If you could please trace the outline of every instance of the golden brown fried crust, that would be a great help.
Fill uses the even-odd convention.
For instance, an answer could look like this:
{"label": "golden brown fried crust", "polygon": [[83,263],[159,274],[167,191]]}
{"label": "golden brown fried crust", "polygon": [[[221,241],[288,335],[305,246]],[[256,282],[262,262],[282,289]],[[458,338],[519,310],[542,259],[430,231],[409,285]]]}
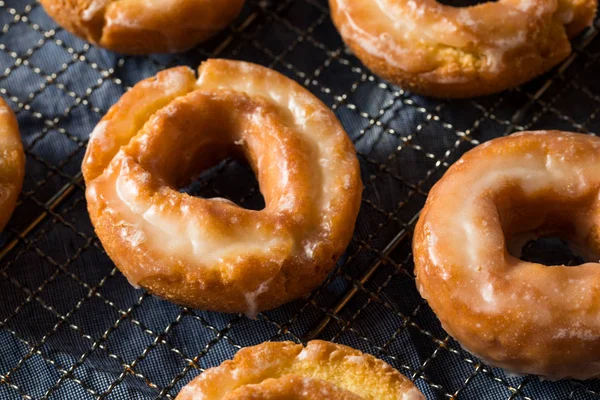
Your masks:
{"label": "golden brown fried crust", "polygon": [[320,399],[365,400],[424,400],[423,396],[409,380],[384,362],[372,356],[346,346],[317,340],[308,343],[306,347],[290,342],[269,342],[240,350],[233,359],[204,372],[182,389],[177,398],[179,400],[189,400],[200,397],[205,400],[222,399],[232,400],[257,399],[316,400]]}
{"label": "golden brown fried crust", "polygon": [[116,52],[128,54],[168,53],[184,51],[210,38],[230,24],[241,10],[245,0],[168,0],[160,3],[156,2],[151,3],[144,0],[41,0],[43,7],[54,20],[68,31],[92,43]]}
{"label": "golden brown fried crust", "polygon": [[[412,4],[423,9],[428,20],[437,22],[450,20],[463,42],[461,46],[446,45],[448,32],[437,35],[439,42],[431,41],[424,44],[417,38],[403,42],[389,40],[384,44],[381,35],[389,39],[392,27],[386,28],[385,21],[378,25],[376,31],[370,32],[371,26],[359,31],[361,14],[348,9],[360,3],[374,3],[373,0],[330,0],[332,19],[345,42],[365,65],[377,75],[393,83],[420,94],[436,97],[465,98],[495,93],[524,83],[544,73],[569,56],[571,48],[568,38],[575,36],[592,23],[598,0],[563,0],[555,11],[536,16],[537,6],[525,11],[519,11],[507,1],[483,4],[463,9],[456,9],[427,0],[387,0],[391,4],[407,8]],[[497,27],[486,27],[487,23],[477,25],[480,16],[508,12],[522,13],[514,23],[521,31],[518,35],[512,29],[501,25]],[[468,19],[474,22],[459,21],[461,15],[458,10],[473,13]],[[429,29],[418,21],[415,21],[417,32]],[[561,18],[568,14],[571,21],[565,25]],[[364,35],[370,35],[369,45],[365,45]],[[395,54],[389,43],[400,51],[399,55]],[[400,32],[410,28],[399,25]],[[544,0],[535,0],[540,4],[549,4]],[[380,44],[379,53],[372,49]]]}
{"label": "golden brown fried crust", "polygon": [[348,400],[363,400],[363,398],[343,389],[339,388],[333,384],[323,380],[317,379],[308,379],[293,375],[288,375],[278,379],[267,379],[259,384],[243,386],[225,395],[224,400],[251,400],[255,399],[272,400],[321,400],[325,399]]}
{"label": "golden brown fried crust", "polygon": [[4,229],[14,209],[22,187],[25,171],[25,156],[22,145],[16,117],[10,108],[2,98],[0,98],[0,140],[2,144],[0,150],[0,230]]}
{"label": "golden brown fried crust", "polygon": [[[556,131],[521,132],[490,141],[466,153],[431,190],[415,230],[413,248],[418,289],[441,321],[445,330],[460,342],[463,347],[492,365],[504,368],[516,373],[541,375],[553,380],[566,378],[589,379],[600,376],[600,326],[598,319],[600,291],[600,176],[597,172],[600,161],[600,139],[590,135]],[[547,266],[519,259],[517,254],[526,242],[544,236],[559,236],[586,251],[590,262],[576,267]]]}
{"label": "golden brown fried crust", "polygon": [[[250,316],[308,294],[325,279],[350,241],[361,201],[362,188],[359,165],[353,145],[333,113],[307,90],[279,73],[253,64],[224,60],[210,60],[202,65],[198,82],[192,70],[182,67],[169,69],[137,84],[116,103],[98,125],[91,137],[82,168],[87,187],[88,208],[93,225],[109,256],[131,282],[176,303],[196,308],[227,312],[244,312]],[[226,202],[198,198],[179,193],[176,189],[187,184],[192,177],[233,153],[245,155],[257,176],[267,207],[260,211],[247,210]]]}

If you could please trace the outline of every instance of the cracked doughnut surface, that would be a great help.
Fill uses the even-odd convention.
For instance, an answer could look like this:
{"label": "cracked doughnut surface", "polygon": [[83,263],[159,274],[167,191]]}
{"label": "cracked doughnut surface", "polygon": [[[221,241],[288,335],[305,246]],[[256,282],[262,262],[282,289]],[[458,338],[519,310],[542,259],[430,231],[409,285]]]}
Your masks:
{"label": "cracked doughnut surface", "polygon": [[471,97],[498,92],[523,83],[545,72],[569,56],[571,49],[569,38],[576,35],[593,22],[598,0],[500,0],[463,8],[442,5],[435,0],[330,0],[333,20],[343,39],[362,62],[376,74],[417,93],[439,97]]}
{"label": "cracked doughnut surface", "polygon": [[[83,165],[89,213],[94,227],[108,254],[131,283],[176,303],[198,308],[226,312],[244,312],[249,316],[307,294],[325,279],[350,241],[360,204],[362,189],[359,166],[353,145],[333,113],[307,90],[275,71],[249,63],[223,60],[209,60],[200,67],[198,81],[193,71],[185,67],[169,69],[139,83],[119,100],[97,126],[92,134]],[[226,200],[196,198],[178,191],[204,170],[228,156],[245,156],[256,175],[267,207],[260,211],[244,209]]]}
{"label": "cracked doughnut surface", "polygon": [[113,51],[129,54],[172,53],[186,50],[218,33],[232,22],[241,10],[245,0],[163,0],[159,1],[137,0],[40,0],[47,13],[68,31],[95,44]]}
{"label": "cracked doughnut surface", "polygon": [[207,370],[182,389],[176,400],[192,400],[196,399],[211,400],[249,400],[254,399],[279,400],[426,400],[412,382],[383,361],[372,356],[346,346],[318,340],[307,343],[307,347],[291,342],[268,342],[240,350],[233,359],[213,368]]}
{"label": "cracked doughnut surface", "polygon": [[[490,141],[466,153],[431,190],[415,231],[413,246],[418,289],[441,321],[445,329],[467,349],[490,364],[521,374],[536,374],[552,379],[572,378],[585,379],[600,377],[600,138],[589,135],[555,131],[522,132]],[[528,240],[545,236],[560,236],[590,262],[579,266],[548,266],[519,260],[518,253]]]}
{"label": "cracked doughnut surface", "polygon": [[0,98],[0,231],[3,230],[9,220],[17,202],[19,194],[22,188],[25,171],[25,155],[23,149],[17,122],[14,114],[10,108],[2,98]]}

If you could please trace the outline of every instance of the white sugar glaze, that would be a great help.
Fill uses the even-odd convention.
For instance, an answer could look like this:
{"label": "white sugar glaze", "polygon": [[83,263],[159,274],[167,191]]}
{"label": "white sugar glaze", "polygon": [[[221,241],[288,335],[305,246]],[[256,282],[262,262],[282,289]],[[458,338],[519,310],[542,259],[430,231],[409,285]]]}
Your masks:
{"label": "white sugar glaze", "polygon": [[[206,265],[222,264],[226,265],[230,258],[249,253],[262,254],[270,252],[276,247],[285,245],[276,231],[270,236],[260,232],[260,223],[252,227],[250,231],[236,231],[234,237],[228,234],[226,236],[216,235],[206,226],[205,215],[183,213],[181,220],[171,209],[181,210],[181,206],[177,204],[170,205],[154,205],[151,198],[139,195],[150,182],[150,175],[135,164],[121,152],[115,157],[116,165],[120,166],[116,180],[116,197],[121,201],[113,203],[113,209],[118,209],[120,216],[126,220],[125,224],[134,224],[141,227],[148,237],[153,239],[155,245],[159,245],[166,251],[174,255],[182,255]],[[134,282],[139,282],[147,276],[151,276],[155,271],[140,270],[141,275],[136,278],[129,277]],[[214,198],[209,201],[222,202],[222,199]],[[261,235],[261,240],[255,240],[257,234]]]}
{"label": "white sugar glaze", "polygon": [[[496,190],[508,182],[518,185],[528,196],[543,190],[555,188],[574,197],[580,196],[599,180],[593,161],[574,164],[571,160],[575,155],[572,147],[561,154],[544,154],[539,152],[526,159],[514,156],[489,159],[485,166],[463,173],[460,181],[456,180],[456,186],[444,185],[444,195],[448,204],[452,204],[454,209],[440,216],[440,221],[434,225],[427,223],[426,228],[429,232],[428,251],[432,260],[441,271],[441,275],[448,278],[453,275],[450,269],[457,265],[463,266],[464,270],[471,278],[469,284],[470,290],[457,290],[456,296],[466,296],[474,307],[484,307],[488,312],[505,313],[511,306],[511,300],[504,295],[495,296],[485,277],[498,263],[505,260],[505,241],[502,232],[493,229],[497,225],[496,216],[488,212],[489,204],[485,200],[485,193]],[[575,291],[576,286],[566,289],[561,281],[538,288],[542,297],[531,298],[531,307],[534,308],[559,290]],[[581,237],[586,237],[593,225],[582,220],[578,226],[588,230],[580,232]],[[533,314],[538,318],[545,318],[545,313]],[[448,252],[449,247],[457,250]],[[460,243],[469,243],[461,247]]]}
{"label": "white sugar glaze", "polygon": [[[407,54],[417,55],[424,50],[409,44],[438,45],[458,49],[465,49],[473,43],[484,44],[483,54],[490,66],[501,67],[504,62],[503,58],[505,53],[524,44],[527,39],[524,30],[516,30],[511,35],[492,37],[489,43],[484,42],[478,31],[490,31],[490,24],[510,24],[519,25],[524,19],[524,15],[518,12],[511,17],[507,12],[503,19],[490,19],[482,20],[478,7],[458,8],[444,6],[434,1],[395,0],[375,0],[356,2],[345,0],[337,0],[338,6],[346,15],[349,26],[343,29],[342,36],[347,37],[359,43],[363,48],[374,56],[383,57],[389,64],[407,71],[413,71],[421,69]],[[537,6],[539,16],[550,14],[557,8],[550,2],[545,2]],[[504,13],[510,6],[498,3],[498,13]],[[529,10],[529,6],[516,8],[523,12]]]}
{"label": "white sugar glaze", "polygon": [[89,21],[93,19],[97,14],[100,11],[108,5],[112,0],[91,0],[87,8],[82,11],[81,18],[85,21]]}
{"label": "white sugar glaze", "polygon": [[[279,302],[304,294],[315,285],[311,279],[328,271],[349,240],[352,229],[339,229],[355,220],[344,215],[358,213],[360,190],[359,167],[351,143],[333,114],[311,94],[292,81],[263,67],[223,60],[210,60],[201,69],[197,80],[187,68],[169,70],[139,84],[125,95],[120,108],[113,108],[92,135],[83,167],[93,223],[119,238],[118,242],[103,240],[108,252],[131,282],[146,287],[161,279],[185,279],[188,299],[210,289],[225,299],[214,307],[225,307],[233,312],[244,312],[252,317],[265,308],[264,301]],[[267,206],[261,211],[246,210],[226,199],[192,197],[175,189],[235,148],[241,150],[255,171]],[[203,126],[208,132],[196,131],[196,126]],[[223,123],[215,123],[215,112]],[[170,154],[178,154],[178,165]],[[222,127],[224,132],[209,135]]]}
{"label": "white sugar glaze", "polygon": [[246,302],[248,307],[245,313],[248,318],[253,319],[257,317],[259,311],[257,310],[259,309],[257,301],[257,297],[268,290],[269,285],[272,279],[268,279],[260,284],[257,289],[251,292],[247,292],[245,295]]}
{"label": "white sugar glaze", "polygon": [[[343,39],[362,61],[376,74],[401,86],[435,96],[463,97],[501,90],[503,86],[516,85],[542,72],[566,57],[571,52],[567,35],[577,34],[567,25],[583,26],[591,23],[591,17],[586,16],[594,0],[502,0],[466,7],[455,7],[441,4],[435,0],[331,0],[332,18]],[[468,88],[478,84],[480,88]],[[554,43],[554,48],[547,44]]]}
{"label": "white sugar glaze", "polygon": [[[463,156],[431,190],[415,232],[414,250],[418,289],[441,320],[446,330],[473,352],[490,363],[521,373],[536,373],[554,379],[570,376],[586,379],[600,374],[597,363],[588,362],[584,357],[592,358],[600,338],[600,313],[596,312],[600,289],[600,196],[600,139],[590,136],[553,131],[517,134],[482,145]],[[515,256],[529,239],[556,232],[586,248],[591,262],[573,268],[562,266],[549,267],[519,260]],[[577,366],[566,359],[570,354],[579,360]]]}

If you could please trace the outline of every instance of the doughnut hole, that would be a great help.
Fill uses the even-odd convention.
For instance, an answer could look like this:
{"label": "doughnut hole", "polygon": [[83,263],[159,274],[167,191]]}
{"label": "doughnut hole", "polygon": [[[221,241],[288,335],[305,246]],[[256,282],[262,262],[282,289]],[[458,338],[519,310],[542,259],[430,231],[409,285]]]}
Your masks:
{"label": "doughnut hole", "polygon": [[246,209],[258,211],[265,209],[265,200],[260,191],[258,182],[253,171],[244,155],[239,155],[236,157],[228,157],[212,167],[202,172],[199,176],[192,178],[190,183],[178,189],[180,193],[185,193],[191,196],[208,199],[215,198],[224,198]]}
{"label": "doughnut hole", "polygon": [[[146,134],[131,141],[129,149],[142,167],[165,185],[180,192],[207,199],[231,201],[244,208],[254,210],[262,210],[270,203],[272,209],[278,209],[283,199],[292,194],[295,200],[308,204],[305,197],[279,183],[287,182],[311,182],[311,177],[298,167],[307,161],[298,151],[307,144],[293,138],[287,128],[272,117],[278,112],[265,104],[260,104],[242,96],[238,98],[232,93],[224,91],[217,95],[196,91],[178,99],[160,111],[144,127]],[[280,136],[295,149],[291,151],[283,146],[272,145],[273,137]],[[286,158],[284,164],[278,161]],[[250,203],[249,191],[253,198]]]}
{"label": "doughnut hole", "polygon": [[541,193],[527,194],[517,187],[508,187],[499,192],[495,201],[508,252],[511,256],[524,261],[551,266],[575,266],[590,262],[598,262],[600,258],[600,248],[594,238],[600,230],[600,200],[597,191],[591,190],[574,197],[565,196],[552,190],[545,191]]}
{"label": "doughnut hole", "polygon": [[521,248],[519,253],[511,255],[527,262],[542,264],[548,266],[558,265],[571,266],[577,266],[594,260],[586,260],[570,247],[569,242],[564,240],[559,236],[554,235],[530,240]]}
{"label": "doughnut hole", "polygon": [[[296,242],[295,232],[302,232],[320,216],[312,211],[310,187],[319,185],[318,176],[306,168],[310,154],[306,147],[311,145],[279,119],[278,109],[259,98],[252,99],[246,95],[225,90],[214,92],[196,90],[173,101],[153,115],[135,137],[119,151],[102,177],[109,187],[100,190],[108,193],[112,184],[120,201],[114,206],[117,222],[124,220],[143,233],[145,251],[139,264],[149,264],[148,258],[155,259],[176,254],[181,263],[173,268],[189,280],[220,282],[215,276],[227,283],[222,285],[223,290],[235,287],[236,301],[249,304],[246,313],[256,315],[254,301],[244,301],[246,294],[260,289],[260,285],[278,277],[280,286],[286,282],[276,274],[289,262],[289,255]],[[258,180],[265,204],[264,210],[256,211],[237,206],[218,193],[211,198],[189,196],[179,190],[188,186],[204,173],[229,157],[247,159]],[[128,270],[130,281],[168,298],[178,296],[176,286],[168,287],[168,293],[144,272],[150,268],[135,270]],[[227,185],[220,176],[217,183]],[[196,293],[201,290],[195,288],[189,291]],[[184,304],[193,304],[188,298]]]}
{"label": "doughnut hole", "polygon": [[[192,196],[207,199],[226,199],[246,209],[259,211],[265,209],[265,200],[261,193],[257,179],[244,150],[244,141],[232,139],[232,135],[236,128],[222,123],[216,123],[228,117],[223,115],[221,120],[214,119],[215,124],[206,125],[198,130],[207,129],[212,132],[218,132],[221,138],[227,137],[231,138],[230,142],[205,143],[193,157],[181,159],[182,163],[187,162],[191,169],[180,177],[178,182],[173,182],[174,187],[181,193],[185,193]],[[180,150],[184,154],[192,148],[189,144],[184,144]],[[190,159],[202,162],[197,165],[189,164]],[[224,114],[228,110],[222,110]]]}

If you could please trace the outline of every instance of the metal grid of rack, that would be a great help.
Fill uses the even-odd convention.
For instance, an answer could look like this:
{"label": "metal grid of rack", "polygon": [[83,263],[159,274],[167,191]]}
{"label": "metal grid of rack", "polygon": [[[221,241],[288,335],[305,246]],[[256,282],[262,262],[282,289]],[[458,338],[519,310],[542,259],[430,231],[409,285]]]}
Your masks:
{"label": "metal grid of rack", "polygon": [[[550,73],[519,88],[496,95],[469,100],[441,101],[417,96],[372,76],[346,49],[330,21],[326,0],[249,1],[242,15],[225,33],[185,54],[124,58],[88,45],[57,26],[34,0],[0,0],[0,93],[17,113],[27,157],[27,174],[20,202],[7,229],[0,237],[0,398],[173,399],[182,386],[202,371],[231,357],[240,348],[271,340],[303,341],[319,338],[341,342],[379,356],[411,378],[428,398],[582,399],[600,397],[599,381],[541,382],[537,378],[512,376],[487,366],[460,348],[444,331],[415,288],[410,244],[412,229],[431,186],[467,150],[484,141],[519,130],[552,128],[584,132],[600,131],[600,37],[600,20],[574,42],[574,55]],[[184,64],[194,67],[210,56],[252,61],[276,69],[306,86],[336,112],[358,150],[365,190],[355,236],[333,275],[308,297],[259,315],[256,320],[177,307],[129,286],[104,252],[88,219],[80,167],[90,131],[110,106],[134,83],[167,67]],[[199,196],[224,196],[247,208],[260,206],[262,199],[250,168],[231,160],[226,160],[206,173],[188,189]]]}

